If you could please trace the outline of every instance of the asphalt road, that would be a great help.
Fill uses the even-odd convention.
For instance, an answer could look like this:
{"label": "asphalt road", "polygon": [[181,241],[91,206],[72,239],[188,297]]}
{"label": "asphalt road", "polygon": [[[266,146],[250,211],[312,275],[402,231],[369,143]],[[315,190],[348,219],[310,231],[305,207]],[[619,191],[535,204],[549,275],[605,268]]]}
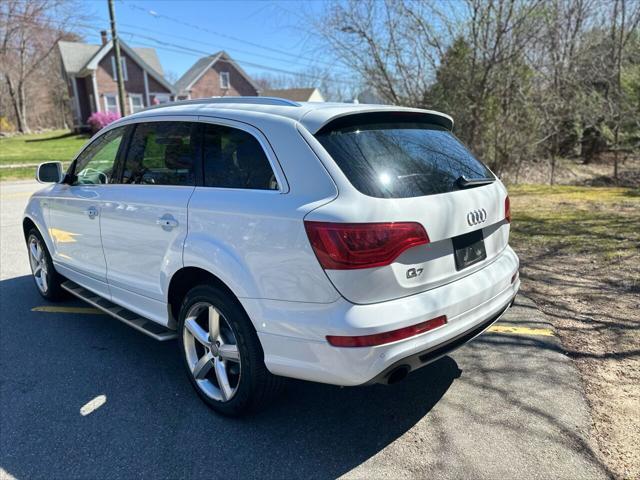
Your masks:
{"label": "asphalt road", "polygon": [[[61,307],[43,302],[32,282],[20,224],[23,207],[36,183],[0,183],[0,305],[0,479],[145,478],[332,478],[344,475],[349,478],[595,479],[609,476],[593,455],[588,438],[590,420],[577,371],[562,351],[556,336],[539,334],[552,326],[530,301],[522,298],[498,326],[520,328],[491,332],[393,386],[341,388],[291,380],[281,398],[267,411],[241,420],[221,418],[204,406],[193,391],[182,369],[175,342],[159,343],[105,315],[31,310],[36,307]],[[63,307],[87,307],[70,299]]]}

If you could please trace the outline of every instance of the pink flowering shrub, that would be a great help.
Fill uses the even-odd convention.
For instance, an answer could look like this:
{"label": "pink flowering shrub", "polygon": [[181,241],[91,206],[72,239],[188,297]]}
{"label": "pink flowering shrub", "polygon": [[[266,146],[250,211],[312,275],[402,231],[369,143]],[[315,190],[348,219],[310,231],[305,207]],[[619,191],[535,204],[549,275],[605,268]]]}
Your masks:
{"label": "pink flowering shrub", "polygon": [[91,129],[94,133],[120,118],[120,114],[113,112],[95,112],[88,118],[87,122]]}

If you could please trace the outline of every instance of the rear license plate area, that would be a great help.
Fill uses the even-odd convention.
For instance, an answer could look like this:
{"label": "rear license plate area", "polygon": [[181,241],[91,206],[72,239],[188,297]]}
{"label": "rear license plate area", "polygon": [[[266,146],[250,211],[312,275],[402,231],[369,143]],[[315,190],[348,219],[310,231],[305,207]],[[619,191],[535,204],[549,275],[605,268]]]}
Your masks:
{"label": "rear license plate area", "polygon": [[483,260],[487,258],[484,242],[483,231],[482,229],[452,238],[456,268],[459,271]]}

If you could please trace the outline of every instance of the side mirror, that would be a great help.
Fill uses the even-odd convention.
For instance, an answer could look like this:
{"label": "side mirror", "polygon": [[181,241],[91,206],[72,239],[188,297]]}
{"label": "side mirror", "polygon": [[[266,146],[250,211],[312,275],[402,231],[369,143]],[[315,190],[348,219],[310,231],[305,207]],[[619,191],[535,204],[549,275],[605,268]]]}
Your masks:
{"label": "side mirror", "polygon": [[36,176],[36,180],[41,183],[57,183],[62,181],[64,176],[61,162],[47,162],[41,164],[37,167]]}

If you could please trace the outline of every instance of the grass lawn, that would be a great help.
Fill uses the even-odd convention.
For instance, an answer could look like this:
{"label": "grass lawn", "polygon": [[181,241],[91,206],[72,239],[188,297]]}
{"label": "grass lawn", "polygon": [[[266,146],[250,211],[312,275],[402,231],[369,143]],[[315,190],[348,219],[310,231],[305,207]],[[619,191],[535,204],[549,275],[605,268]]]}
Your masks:
{"label": "grass lawn", "polygon": [[512,200],[514,221],[512,239],[517,246],[523,244],[526,248],[553,249],[555,253],[594,254],[602,261],[627,258],[637,253],[640,242],[640,190],[627,188],[614,188],[567,186],[525,185],[509,186],[510,195]]}
{"label": "grass lawn", "polygon": [[640,478],[640,450],[637,446],[640,418],[637,411],[640,404],[640,264],[640,190],[631,188],[519,185],[510,187],[513,217],[511,244],[521,258],[522,292],[533,299],[554,324],[566,352],[575,362],[581,374],[594,421],[593,437],[601,458],[618,478]]}
{"label": "grass lawn", "polygon": [[0,139],[0,180],[33,178],[35,174],[35,167],[1,168],[5,165],[36,164],[48,161],[62,161],[66,166],[88,139],[87,134],[75,134],[67,130],[58,130],[45,133],[26,135],[22,135]]}

